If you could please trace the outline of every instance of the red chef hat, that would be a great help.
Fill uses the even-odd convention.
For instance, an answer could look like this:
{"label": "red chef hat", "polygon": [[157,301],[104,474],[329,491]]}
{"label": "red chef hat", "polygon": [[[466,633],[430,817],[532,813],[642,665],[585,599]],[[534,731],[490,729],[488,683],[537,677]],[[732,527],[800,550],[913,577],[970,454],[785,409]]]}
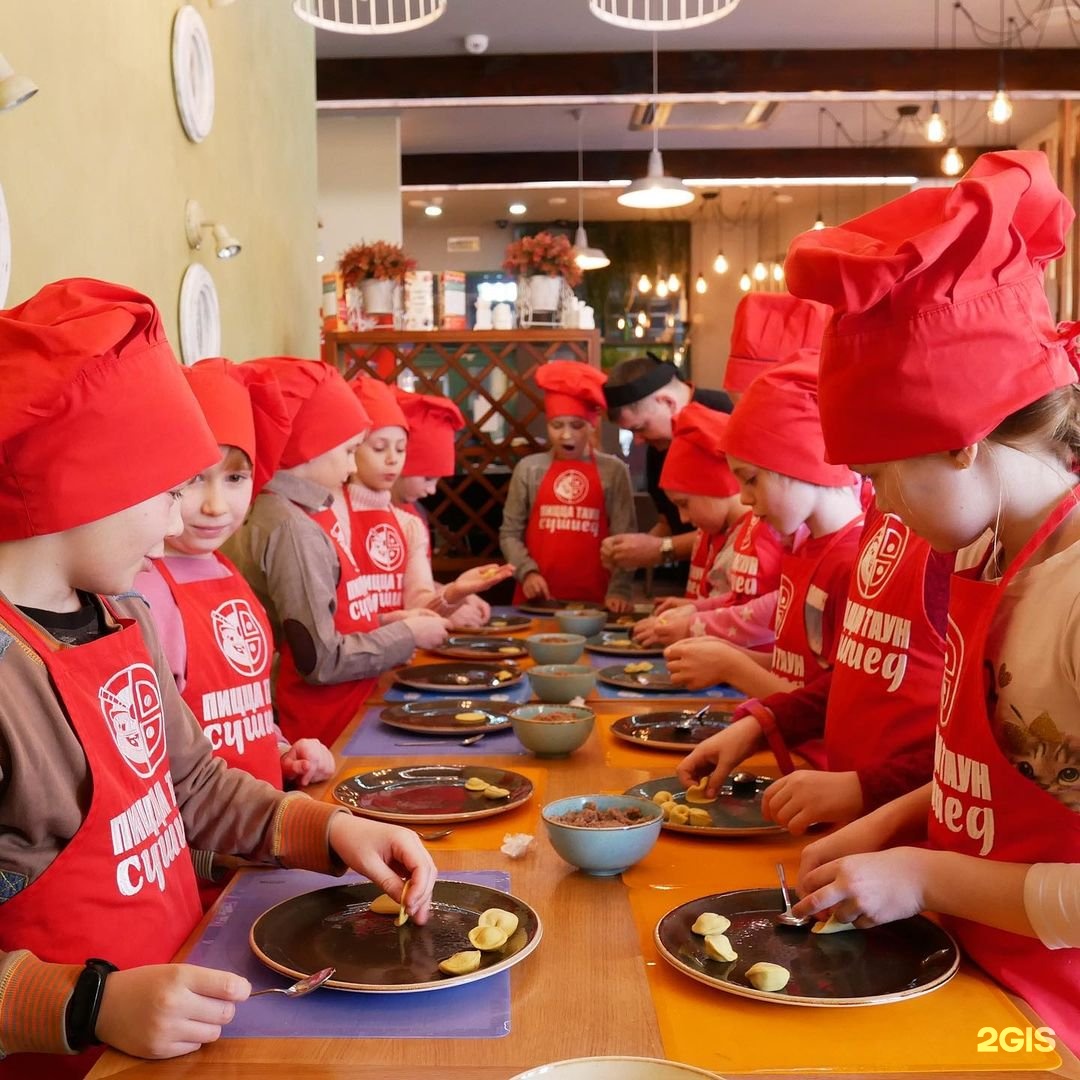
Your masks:
{"label": "red chef hat", "polygon": [[710,496],[720,498],[735,495],[739,490],[739,483],[727,465],[724,446],[724,435],[730,419],[729,415],[711,409],[699,403],[692,402],[681,410],[675,418],[673,440],[666,454],[659,485],[667,491],[684,494]]}
{"label": "red chef hat", "polygon": [[577,361],[553,360],[538,367],[535,376],[536,384],[545,391],[545,414],[550,419],[561,416],[577,416],[595,424],[605,403],[602,387],[606,381],[606,374],[586,363]]}
{"label": "red chef hat", "polygon": [[290,434],[290,419],[279,385],[270,373],[251,364],[234,364],[224,358],[209,358],[183,370],[219,446],[234,446],[244,451],[253,465],[253,495],[257,494],[277,469],[279,460]]}
{"label": "red chef hat", "polygon": [[0,542],[63,531],[108,516],[181,484],[220,458],[217,448],[164,334],[157,309],[149,298],[125,286],[77,277],[48,284],[22,305],[0,312]]}
{"label": "red chef hat", "polygon": [[777,362],[784,360],[803,348],[819,348],[830,314],[829,306],[783,293],[749,293],[740,300],[735,312],[728,360],[724,374],[723,389],[734,392],[744,392],[755,377]]}
{"label": "red chef hat", "polygon": [[[345,381],[335,368],[323,362],[286,357],[270,357],[247,362],[241,367],[252,372],[267,372],[273,376],[279,386],[290,420],[289,437],[279,456],[276,468],[287,469],[310,461],[324,453],[363,434],[371,425],[368,415]],[[256,466],[257,470],[266,465],[261,448],[257,448],[261,459]]]}
{"label": "red chef hat", "polygon": [[812,484],[833,487],[854,485],[856,477],[847,467],[827,464],[817,399],[817,377],[820,356],[816,349],[805,349],[786,361],[772,367],[753,381],[731,414],[724,436],[724,449],[730,455],[759,467]]}
{"label": "red chef hat", "polygon": [[374,429],[394,426],[403,428],[407,433],[410,429],[408,421],[398,401],[395,388],[378,378],[362,374],[354,378],[349,385],[370,418],[370,426]]}
{"label": "red chef hat", "polygon": [[838,227],[803,234],[794,240],[785,268],[791,292],[831,304],[835,313],[822,345],[821,402],[828,454],[831,461],[875,463],[959,448],[980,441],[1012,413],[1077,378],[1064,335],[1056,331],[1043,288],[1044,265],[1060,256],[1074,212],[1055,185],[1042,152],[1010,151],[984,154],[953,188],[917,190]]}
{"label": "red chef hat", "polygon": [[461,411],[454,402],[444,397],[404,392],[397,388],[398,402],[410,425],[410,430],[403,476],[439,477],[453,475],[456,467],[455,450],[455,433],[463,428],[465,423]]}

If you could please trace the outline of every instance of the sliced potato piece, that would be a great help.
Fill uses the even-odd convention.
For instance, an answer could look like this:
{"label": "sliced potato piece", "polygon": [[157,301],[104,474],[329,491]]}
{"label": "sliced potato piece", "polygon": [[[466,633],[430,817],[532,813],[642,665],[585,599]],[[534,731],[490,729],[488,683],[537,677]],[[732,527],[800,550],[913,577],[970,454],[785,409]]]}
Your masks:
{"label": "sliced potato piece", "polygon": [[726,934],[722,933],[712,933],[705,936],[705,951],[710,958],[724,962],[730,962],[736,960],[738,956]]}
{"label": "sliced potato piece", "polygon": [[835,915],[830,915],[826,921],[817,921],[811,929],[814,934],[827,934],[851,931],[857,929],[853,923],[844,922],[836,919]]}
{"label": "sliced potato piece", "polygon": [[478,926],[494,926],[503,931],[509,939],[517,929],[519,924],[519,917],[515,914],[500,908],[492,908],[484,911],[480,916],[478,922]]}
{"label": "sliced potato piece", "polygon": [[725,916],[711,912],[703,912],[695,921],[691,928],[693,933],[705,936],[716,934],[724,934],[731,926],[730,920]]}
{"label": "sliced potato piece", "polygon": [[390,915],[397,915],[400,909],[399,903],[386,894],[381,894],[369,904],[369,911],[379,914]]}
{"label": "sliced potato piece", "polygon": [[477,949],[484,951],[495,951],[501,948],[507,942],[509,935],[500,927],[493,925],[480,925],[470,930],[468,936],[471,944]]}
{"label": "sliced potato piece", "polygon": [[478,950],[465,950],[456,953],[439,963],[439,970],[448,975],[462,975],[469,974],[479,969],[482,953]]}
{"label": "sliced potato piece", "polygon": [[780,965],[767,962],[757,962],[746,971],[746,975],[752,986],[758,990],[773,992],[781,990],[788,984],[790,977],[789,970]]}

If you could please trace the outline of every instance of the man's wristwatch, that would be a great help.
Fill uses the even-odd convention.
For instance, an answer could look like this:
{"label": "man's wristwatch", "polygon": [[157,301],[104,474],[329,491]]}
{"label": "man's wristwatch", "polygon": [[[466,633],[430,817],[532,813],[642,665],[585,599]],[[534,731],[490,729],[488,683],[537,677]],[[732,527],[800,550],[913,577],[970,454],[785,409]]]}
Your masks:
{"label": "man's wristwatch", "polygon": [[107,961],[97,958],[89,958],[77,980],[65,1013],[65,1031],[68,1044],[74,1051],[80,1052],[92,1045],[100,1045],[95,1031],[108,975],[118,970],[116,966]]}
{"label": "man's wristwatch", "polygon": [[662,537],[660,548],[661,562],[662,567],[672,567],[677,563],[674,554],[674,545],[673,538],[669,536]]}

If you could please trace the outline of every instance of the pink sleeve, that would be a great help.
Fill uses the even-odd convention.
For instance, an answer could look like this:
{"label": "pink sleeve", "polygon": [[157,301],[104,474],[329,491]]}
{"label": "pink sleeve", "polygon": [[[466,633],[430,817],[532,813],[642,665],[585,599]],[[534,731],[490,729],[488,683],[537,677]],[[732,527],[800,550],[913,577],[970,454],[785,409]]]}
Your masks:
{"label": "pink sleeve", "polygon": [[155,562],[153,571],[138,573],[133,588],[146,599],[159,640],[178,689],[182,694],[186,681],[186,662],[187,658],[186,637],[181,614],[168,584],[158,570]]}
{"label": "pink sleeve", "polygon": [[774,591],[735,606],[719,606],[710,610],[699,609],[699,614],[692,619],[691,625],[694,629],[701,623],[703,635],[716,637],[746,648],[759,648],[772,645],[775,638],[774,624],[778,593]]}
{"label": "pink sleeve", "polygon": [[413,514],[395,508],[395,515],[405,538],[407,555],[403,583],[403,608],[427,607],[439,591],[434,581],[427,548],[426,529],[422,522]]}

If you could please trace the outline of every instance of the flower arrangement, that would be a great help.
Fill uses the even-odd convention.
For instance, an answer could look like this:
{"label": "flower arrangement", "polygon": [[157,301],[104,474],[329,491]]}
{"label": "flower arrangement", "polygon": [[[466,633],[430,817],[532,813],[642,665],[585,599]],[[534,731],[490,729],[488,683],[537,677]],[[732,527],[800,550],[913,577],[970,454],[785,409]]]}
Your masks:
{"label": "flower arrangement", "polygon": [[511,242],[507,247],[503,266],[505,270],[524,275],[544,275],[564,278],[570,287],[576,286],[582,279],[582,272],[574,260],[574,249],[569,239],[561,234],[557,236],[545,231]]}
{"label": "flower arrangement", "polygon": [[346,286],[354,286],[364,279],[403,281],[407,272],[416,267],[416,261],[405,256],[402,246],[384,241],[377,241],[373,243],[360,243],[349,248],[340,256],[338,267]]}

